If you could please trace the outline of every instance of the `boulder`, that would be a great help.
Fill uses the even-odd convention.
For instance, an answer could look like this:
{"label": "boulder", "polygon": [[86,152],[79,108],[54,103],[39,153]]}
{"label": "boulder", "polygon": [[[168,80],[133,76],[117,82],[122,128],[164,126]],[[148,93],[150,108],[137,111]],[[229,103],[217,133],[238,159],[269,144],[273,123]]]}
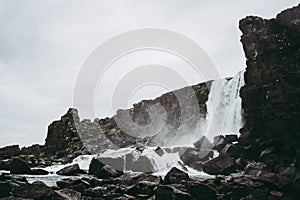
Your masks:
{"label": "boulder", "polygon": [[206,136],[202,136],[200,139],[193,143],[194,147],[196,148],[211,149],[213,148],[213,144],[210,142]]}
{"label": "boulder", "polygon": [[206,173],[213,175],[218,175],[220,174],[227,175],[231,173],[235,170],[235,164],[233,159],[227,154],[220,154],[219,156],[208,161],[203,163],[203,171]]}
{"label": "boulder", "polygon": [[80,168],[78,164],[76,164],[69,166],[65,167],[57,172],[58,175],[70,176],[74,176],[79,174],[83,174],[86,173],[82,170]]}
{"label": "boulder", "polygon": [[126,193],[134,196],[138,196],[142,195],[150,197],[151,196],[154,194],[155,190],[158,185],[156,182],[145,181],[141,181],[139,182],[128,190]]}
{"label": "boulder", "polygon": [[26,162],[26,161],[23,160],[19,158],[13,158],[13,159],[10,164],[10,173],[13,174],[31,174],[32,172],[32,171],[29,166]]}
{"label": "boulder", "polygon": [[212,156],[213,158],[213,152],[211,150],[207,149],[201,149],[191,148],[187,148],[181,155],[180,153],[180,158],[184,164],[188,165],[189,167],[192,163],[199,162],[203,162],[209,160]]}
{"label": "boulder", "polygon": [[220,151],[225,147],[227,143],[224,136],[222,135],[217,135],[219,136],[215,136],[213,140],[214,140],[213,143],[213,149],[219,151]]}
{"label": "boulder", "polygon": [[89,172],[87,172],[91,175],[97,175],[98,171],[100,171],[101,168],[105,166],[104,164],[97,159],[95,158],[94,157],[91,161],[90,165],[89,166]]}
{"label": "boulder", "polygon": [[74,179],[68,178],[67,179],[63,179],[56,182],[56,184],[59,188],[64,189],[64,188],[71,189],[75,190],[81,193],[82,193],[88,188],[92,187],[90,183],[82,179],[77,179],[79,178]]}
{"label": "boulder", "polygon": [[188,174],[187,173],[180,170],[175,167],[173,167],[166,175],[164,179],[164,183],[167,184],[172,184],[181,183],[183,181],[188,181],[190,179]]}
{"label": "boulder", "polygon": [[51,188],[46,185],[42,182],[37,181],[31,184],[27,183],[26,184],[12,185],[12,192],[13,196],[21,198],[30,199],[52,199],[63,200],[65,199],[58,194]]}
{"label": "boulder", "polygon": [[108,165],[106,165],[102,167],[97,173],[97,178],[104,179],[117,177],[121,175],[119,172],[112,167]]}
{"label": "boulder", "polygon": [[193,199],[190,194],[187,193],[179,190],[171,186],[167,185],[160,185],[155,192],[155,199],[158,200],[174,199],[175,200],[191,200]]}
{"label": "boulder", "polygon": [[97,159],[102,163],[106,165],[110,165],[111,166],[115,169],[121,171],[125,170],[124,169],[125,161],[124,162],[124,157],[122,156],[120,157],[98,157]]}
{"label": "boulder", "polygon": [[202,183],[193,182],[189,182],[187,185],[188,192],[190,193],[193,198],[193,199],[200,200],[204,199],[211,200],[215,200],[217,199],[217,195],[216,191],[207,185],[206,185]]}
{"label": "boulder", "polygon": [[238,157],[240,156],[240,152],[239,148],[235,145],[231,144],[227,144],[220,152],[222,154],[227,154],[232,157]]}
{"label": "boulder", "polygon": [[89,188],[85,190],[85,194],[90,197],[103,197],[103,189],[104,191],[103,187],[97,186],[98,187]]}
{"label": "boulder", "polygon": [[163,156],[164,154],[164,150],[162,148],[158,147],[155,149],[155,151],[159,156]]}
{"label": "boulder", "polygon": [[126,163],[125,168],[126,170],[130,170],[134,172],[153,172],[155,169],[152,161],[148,157],[144,156],[140,156],[135,160],[132,154],[127,154],[125,160],[126,158]]}

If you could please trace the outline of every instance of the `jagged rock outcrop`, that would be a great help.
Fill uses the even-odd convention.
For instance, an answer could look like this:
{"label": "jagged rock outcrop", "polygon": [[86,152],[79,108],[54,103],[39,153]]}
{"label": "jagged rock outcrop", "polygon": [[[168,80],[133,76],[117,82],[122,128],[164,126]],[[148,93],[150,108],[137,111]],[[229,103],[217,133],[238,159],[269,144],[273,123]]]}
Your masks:
{"label": "jagged rock outcrop", "polygon": [[242,130],[241,143],[248,143],[248,149],[250,153],[246,156],[257,159],[262,150],[271,146],[275,147],[274,154],[279,157],[279,162],[291,165],[296,154],[296,150],[300,145],[299,121],[300,117],[300,4],[298,6],[284,11],[277,15],[275,19],[266,20],[259,17],[247,17],[240,21],[240,28],[243,33],[241,40],[247,60],[247,66],[245,74],[245,85],[241,90],[242,106],[244,110],[246,124]]}

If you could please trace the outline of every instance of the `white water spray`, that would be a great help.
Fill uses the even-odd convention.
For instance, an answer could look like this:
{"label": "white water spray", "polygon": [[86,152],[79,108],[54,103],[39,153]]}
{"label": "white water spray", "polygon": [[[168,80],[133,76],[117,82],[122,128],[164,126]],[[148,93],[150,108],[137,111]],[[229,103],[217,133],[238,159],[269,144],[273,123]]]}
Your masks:
{"label": "white water spray", "polygon": [[239,134],[239,129],[243,126],[242,117],[241,98],[239,97],[239,93],[240,89],[244,84],[244,71],[240,71],[238,74],[231,79],[222,79],[213,81],[211,87],[209,94],[208,101],[206,102],[207,108],[207,115],[205,123],[205,134],[211,141],[214,136],[222,134],[231,134],[229,133]]}

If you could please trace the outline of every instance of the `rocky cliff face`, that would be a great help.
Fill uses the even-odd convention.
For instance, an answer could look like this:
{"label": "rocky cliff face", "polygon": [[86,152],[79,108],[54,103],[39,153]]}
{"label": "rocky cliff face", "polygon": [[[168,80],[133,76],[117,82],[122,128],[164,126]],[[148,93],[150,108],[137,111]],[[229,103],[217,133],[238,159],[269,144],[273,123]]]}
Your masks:
{"label": "rocky cliff face", "polygon": [[[59,158],[75,152],[89,151],[91,153],[98,153],[106,149],[114,149],[129,146],[138,143],[146,144],[147,141],[150,146],[152,142],[156,144],[159,140],[162,145],[164,142],[161,138],[151,137],[146,137],[141,133],[137,135],[128,134],[121,129],[116,122],[118,120],[122,120],[122,113],[127,112],[135,123],[141,126],[146,125],[150,123],[149,110],[153,105],[161,105],[167,113],[166,126],[168,130],[162,130],[163,134],[167,135],[179,128],[180,123],[186,125],[195,126],[200,118],[205,118],[207,110],[206,109],[206,102],[208,98],[209,89],[211,82],[207,82],[192,86],[193,91],[186,88],[179,89],[179,90],[167,93],[153,100],[144,100],[134,105],[133,108],[126,110],[119,110],[116,115],[111,118],[100,119],[95,119],[93,122],[89,120],[80,120],[77,109],[70,108],[67,113],[59,120],[52,122],[49,126],[44,151],[47,155],[57,155]],[[182,105],[180,105],[175,94],[173,93],[180,93],[184,95],[186,105],[191,105],[187,102],[194,98],[199,105],[199,110],[194,110],[192,106],[185,109],[187,118],[182,121]],[[198,112],[199,118],[195,119],[195,112]],[[190,127],[182,127],[187,129]]]}
{"label": "rocky cliff face", "polygon": [[241,90],[242,105],[245,115],[245,126],[241,131],[242,135],[239,142],[248,144],[249,153],[248,156],[257,159],[263,149],[271,146],[275,148],[273,153],[285,164],[290,164],[294,162],[294,158],[296,154],[296,150],[300,145],[299,118],[300,120],[300,4],[298,6],[284,11],[277,15],[275,19],[266,20],[259,17],[250,16],[240,21],[240,29],[243,34],[241,39],[247,60],[247,66],[245,74],[245,85]]}

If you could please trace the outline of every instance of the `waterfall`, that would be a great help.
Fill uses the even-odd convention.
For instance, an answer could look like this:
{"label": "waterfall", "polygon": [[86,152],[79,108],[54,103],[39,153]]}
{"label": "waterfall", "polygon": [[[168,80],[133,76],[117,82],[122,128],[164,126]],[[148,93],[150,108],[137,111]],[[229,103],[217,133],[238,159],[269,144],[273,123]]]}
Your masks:
{"label": "waterfall", "polygon": [[213,81],[210,90],[208,100],[206,103],[207,107],[207,114],[205,122],[205,134],[211,141],[214,136],[222,134],[231,134],[229,133],[239,134],[239,129],[243,126],[242,117],[241,98],[239,97],[239,93],[240,89],[244,84],[244,71],[241,71],[231,79],[227,78]]}

